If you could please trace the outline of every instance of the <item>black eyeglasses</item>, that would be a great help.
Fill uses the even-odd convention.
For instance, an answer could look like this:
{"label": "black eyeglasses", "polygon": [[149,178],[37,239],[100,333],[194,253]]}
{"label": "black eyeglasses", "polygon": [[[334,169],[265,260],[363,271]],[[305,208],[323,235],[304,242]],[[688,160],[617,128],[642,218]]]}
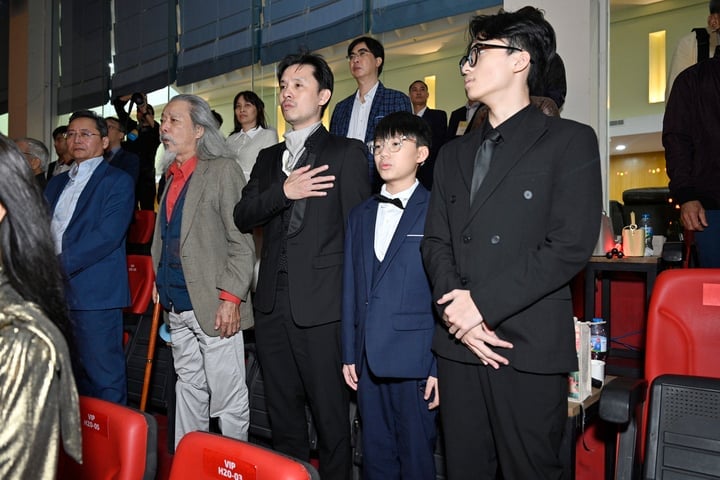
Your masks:
{"label": "black eyeglasses", "polygon": [[[471,45],[467,54],[460,59],[459,63],[459,67],[462,73],[463,66],[467,63],[471,68],[475,66],[479,57],[481,52],[485,50],[496,49],[501,49],[520,52],[525,51],[520,48],[507,45],[482,43],[476,43]],[[531,58],[530,63],[534,63]]]}

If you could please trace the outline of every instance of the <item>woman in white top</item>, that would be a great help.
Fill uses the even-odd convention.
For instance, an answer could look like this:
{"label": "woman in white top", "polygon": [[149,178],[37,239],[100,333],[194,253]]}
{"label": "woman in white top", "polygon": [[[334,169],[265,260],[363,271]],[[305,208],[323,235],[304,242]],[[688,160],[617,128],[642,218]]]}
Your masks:
{"label": "woman in white top", "polygon": [[228,146],[235,153],[236,158],[244,173],[247,181],[256,161],[258,153],[262,149],[278,143],[277,132],[273,129],[268,129],[265,118],[263,101],[253,91],[241,91],[234,98],[234,129],[227,141]]}

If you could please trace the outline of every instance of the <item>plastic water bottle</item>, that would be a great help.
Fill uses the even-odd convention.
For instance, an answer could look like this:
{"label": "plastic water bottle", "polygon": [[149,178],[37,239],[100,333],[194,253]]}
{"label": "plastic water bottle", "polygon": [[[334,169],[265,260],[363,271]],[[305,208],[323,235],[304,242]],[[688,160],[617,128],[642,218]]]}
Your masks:
{"label": "plastic water bottle", "polygon": [[590,329],[591,353],[591,358],[606,361],[608,347],[607,342],[607,337],[606,322],[601,318],[593,318]]}
{"label": "plastic water bottle", "polygon": [[647,213],[643,213],[641,217],[638,227],[645,230],[645,246],[646,250],[652,250],[652,244],[653,230],[650,219],[650,215]]}

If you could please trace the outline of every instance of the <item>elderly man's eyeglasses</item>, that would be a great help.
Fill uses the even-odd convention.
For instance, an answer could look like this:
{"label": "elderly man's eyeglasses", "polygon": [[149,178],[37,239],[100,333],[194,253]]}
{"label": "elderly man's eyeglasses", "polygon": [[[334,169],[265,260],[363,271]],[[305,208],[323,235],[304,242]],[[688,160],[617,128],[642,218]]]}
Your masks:
{"label": "elderly man's eyeglasses", "polygon": [[357,51],[358,52],[353,52],[351,53],[346,57],[349,62],[353,62],[355,60],[365,56],[371,53],[368,49],[362,48]]}
{"label": "elderly man's eyeglasses", "polygon": [[[500,49],[522,52],[523,50],[520,48],[507,45],[482,43],[474,43],[469,49],[467,55],[460,58],[459,67],[461,71],[467,62],[471,68],[475,66],[479,57],[481,52],[485,50]],[[530,63],[534,63],[531,58]]]}
{"label": "elderly man's eyeglasses", "polygon": [[389,138],[382,140],[377,140],[373,142],[368,142],[367,146],[371,154],[375,155],[379,155],[382,151],[386,150],[390,153],[395,153],[401,150],[404,141],[416,142],[416,140],[403,136],[399,137],[395,137]]}
{"label": "elderly man's eyeglasses", "polygon": [[100,134],[91,132],[87,130],[82,130],[80,131],[68,131],[65,133],[63,135],[66,140],[73,140],[77,138],[81,139],[83,141],[87,141],[94,136],[100,136]]}

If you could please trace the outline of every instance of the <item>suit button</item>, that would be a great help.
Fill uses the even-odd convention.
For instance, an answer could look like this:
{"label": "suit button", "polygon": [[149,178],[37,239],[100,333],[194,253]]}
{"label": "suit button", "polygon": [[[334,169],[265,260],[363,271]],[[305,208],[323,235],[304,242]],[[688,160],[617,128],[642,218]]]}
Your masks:
{"label": "suit button", "polygon": [[468,281],[466,277],[461,277],[460,282],[462,286],[466,286],[468,282]]}
{"label": "suit button", "polygon": [[498,235],[493,235],[490,240],[491,244],[498,244],[500,241],[500,236]]}
{"label": "suit button", "polygon": [[470,243],[470,242],[472,238],[470,235],[464,235],[462,239],[464,243]]}

